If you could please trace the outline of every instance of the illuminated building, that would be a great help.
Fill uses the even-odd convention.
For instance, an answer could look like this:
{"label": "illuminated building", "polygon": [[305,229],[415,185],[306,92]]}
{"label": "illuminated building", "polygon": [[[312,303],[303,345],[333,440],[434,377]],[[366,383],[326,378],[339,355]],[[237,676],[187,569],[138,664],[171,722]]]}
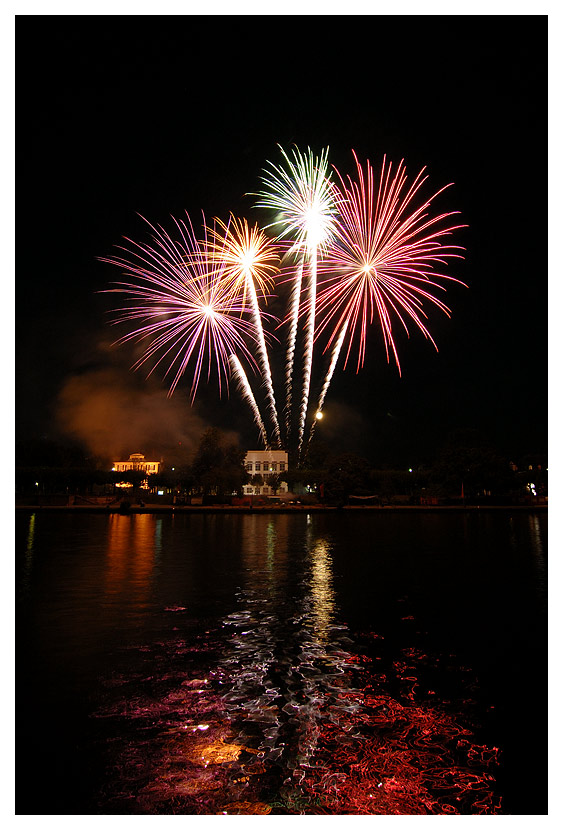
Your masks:
{"label": "illuminated building", "polygon": [[[139,453],[135,453],[130,456],[128,461],[117,461],[113,462],[112,471],[119,472],[123,472],[131,470],[143,472],[147,475],[157,474],[161,471],[162,465],[162,461],[146,461],[145,456]],[[146,486],[146,479],[141,486]]]}
{"label": "illuminated building", "polygon": [[[248,484],[244,486],[244,495],[274,495],[274,488],[279,493],[288,493],[288,487],[287,482],[283,480],[283,475],[288,469],[288,452],[280,450],[254,450],[246,452],[245,463],[245,468],[249,475],[261,475],[265,484]],[[279,476],[279,485],[276,489],[266,482],[270,476]]]}

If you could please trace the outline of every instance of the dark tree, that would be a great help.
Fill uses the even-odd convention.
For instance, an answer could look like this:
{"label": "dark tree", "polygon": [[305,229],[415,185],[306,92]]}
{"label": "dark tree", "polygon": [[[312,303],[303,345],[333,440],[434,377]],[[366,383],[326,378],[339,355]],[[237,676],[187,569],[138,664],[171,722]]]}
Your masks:
{"label": "dark tree", "polygon": [[285,474],[276,473],[270,474],[267,478],[267,483],[272,490],[274,495],[276,495],[281,485],[282,480],[284,480]]}
{"label": "dark tree", "polygon": [[220,431],[216,428],[210,428],[203,435],[191,467],[191,471],[193,478],[193,485],[204,495],[222,495],[242,492],[242,488],[248,477],[244,466],[245,452],[232,444],[225,445]]}
{"label": "dark tree", "polygon": [[475,430],[458,430],[450,434],[431,471],[431,484],[434,491],[442,495],[459,497],[463,491],[464,496],[471,498],[486,494],[505,495],[513,491],[516,486],[516,479],[507,459],[503,458],[492,445]]}
{"label": "dark tree", "polygon": [[322,441],[313,440],[307,450],[304,468],[318,470],[325,469],[329,461],[331,454],[328,446]]}
{"label": "dark tree", "polygon": [[324,489],[325,497],[329,502],[345,503],[351,494],[368,492],[370,487],[369,470],[368,462],[363,458],[355,454],[345,453],[334,457],[329,463],[327,471],[324,477]]}

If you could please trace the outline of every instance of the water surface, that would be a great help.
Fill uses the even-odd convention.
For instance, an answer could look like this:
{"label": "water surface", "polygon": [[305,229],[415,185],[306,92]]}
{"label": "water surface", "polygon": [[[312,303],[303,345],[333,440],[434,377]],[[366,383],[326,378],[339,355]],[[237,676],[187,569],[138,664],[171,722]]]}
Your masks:
{"label": "water surface", "polygon": [[546,814],[546,635],[547,515],[506,510],[476,513],[417,513],[110,515],[34,512],[17,514],[17,812],[32,814],[500,814]]}

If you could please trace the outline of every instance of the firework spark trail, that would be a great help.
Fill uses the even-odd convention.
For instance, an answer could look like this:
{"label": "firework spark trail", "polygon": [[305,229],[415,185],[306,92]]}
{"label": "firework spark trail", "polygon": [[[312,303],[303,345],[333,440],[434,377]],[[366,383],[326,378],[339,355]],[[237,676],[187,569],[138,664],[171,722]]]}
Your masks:
{"label": "firework spark trail", "polygon": [[315,418],[312,423],[310,430],[307,446],[311,443],[314,434],[315,428],[319,415],[321,415],[325,400],[338,360],[348,325],[348,321],[345,321],[337,340],[333,350],[329,367],[320,395]]}
{"label": "firework spark trail", "polygon": [[[306,156],[294,147],[292,160],[280,147],[287,169],[269,163],[272,169],[267,171],[263,179],[268,189],[259,195],[260,199],[256,206],[277,210],[276,220],[269,227],[282,226],[278,239],[289,236],[294,240],[289,253],[299,252],[302,264],[309,263],[309,283],[307,320],[305,328],[304,364],[302,394],[299,419],[297,455],[299,460],[302,447],[309,397],[315,329],[315,307],[317,272],[317,260],[319,253],[325,251],[334,232],[337,221],[336,212],[335,191],[328,172],[328,148],[322,151],[319,157],[315,157],[309,147]],[[291,354],[291,368],[294,361]]]}
{"label": "firework spark trail", "polygon": [[270,273],[276,270],[273,261],[279,258],[269,239],[256,226],[251,229],[245,219],[239,220],[232,215],[227,225],[216,218],[216,225],[223,230],[221,234],[214,227],[210,232],[213,242],[211,242],[212,257],[219,260],[219,270],[225,269],[226,278],[232,278],[234,290],[238,292],[242,289],[244,298],[249,297],[257,338],[258,358],[267,399],[268,413],[272,421],[274,433],[274,444],[281,446],[281,437],[269,359],[262,320],[263,313],[260,308],[256,288],[256,282],[264,294],[271,278]]}
{"label": "firework spark trail", "polygon": [[311,251],[310,258],[309,278],[308,307],[305,331],[306,337],[304,349],[304,362],[302,395],[298,429],[298,438],[297,455],[300,460],[302,450],[307,413],[311,379],[315,326],[315,317],[317,274],[317,252],[316,248]]}
{"label": "firework spark trail", "polygon": [[373,171],[368,160],[365,173],[354,152],[358,177],[356,182],[348,176],[346,182],[339,172],[341,196],[339,203],[341,217],[332,246],[320,269],[330,277],[320,283],[316,314],[322,318],[316,337],[333,324],[326,348],[335,341],[344,321],[348,321],[349,340],[344,366],[346,367],[355,337],[359,340],[357,371],[364,365],[367,330],[376,312],[380,323],[388,362],[392,352],[400,374],[400,364],[394,337],[392,313],[409,335],[408,323],[409,318],[428,340],[436,345],[422,318],[427,319],[423,303],[428,302],[450,316],[449,308],[432,293],[432,289],[445,290],[435,279],[460,281],[434,270],[435,266],[455,257],[461,258],[459,246],[443,244],[442,240],[463,225],[440,227],[440,223],[454,214],[446,213],[429,218],[428,209],[433,201],[445,188],[441,189],[410,214],[412,201],[426,180],[422,170],[404,193],[408,177],[402,161],[392,178],[392,164],[387,165],[384,156],[377,193],[374,188]]}
{"label": "firework spark trail", "polygon": [[[116,342],[141,341],[146,348],[132,368],[150,365],[149,375],[162,365],[166,365],[165,378],[172,376],[168,395],[172,395],[184,374],[193,368],[191,391],[193,405],[201,376],[217,373],[220,394],[230,378],[236,377],[244,399],[250,404],[265,447],[281,446],[281,436],[268,351],[269,334],[263,326],[267,315],[261,308],[274,274],[279,271],[281,246],[292,257],[285,378],[285,438],[287,445],[294,423],[292,410],[298,347],[303,360],[301,398],[298,411],[297,464],[301,465],[312,378],[314,347],[322,335],[325,351],[333,350],[322,390],[316,414],[320,413],[341,353],[345,349],[344,369],[356,342],[358,347],[357,372],[364,365],[368,327],[376,320],[381,329],[387,360],[392,355],[401,374],[394,327],[398,325],[408,334],[412,324],[437,348],[429,329],[425,307],[430,304],[450,317],[450,310],[434,293],[445,290],[443,279],[464,284],[440,271],[453,258],[462,258],[461,247],[450,244],[447,237],[464,225],[451,225],[452,213],[432,214],[432,202],[445,188],[424,199],[419,196],[427,177],[422,170],[409,184],[403,160],[395,169],[384,155],[378,182],[368,160],[363,168],[353,150],[357,178],[345,177],[334,167],[338,182],[329,180],[327,147],[317,158],[308,147],[306,154],[294,148],[290,157],[281,147],[283,166],[270,163],[262,179],[266,186],[255,206],[275,210],[274,221],[266,227],[277,228],[275,240],[231,214],[226,225],[217,218],[209,229],[203,215],[204,239],[197,240],[189,215],[185,221],[173,219],[177,230],[173,238],[160,226],[148,224],[152,231],[149,245],[126,240],[131,247],[118,246],[123,254],[101,260],[118,266],[131,281],[116,283],[112,290],[128,296],[112,323],[133,322],[137,327]],[[265,393],[268,421],[273,427],[270,441],[241,359],[259,372]],[[310,443],[316,425],[313,420],[306,446]],[[303,323],[303,342],[299,337],[299,323]]]}
{"label": "firework spark trail", "polygon": [[260,431],[262,440],[266,449],[270,449],[265,427],[245,372],[238,358],[233,353],[229,357],[229,362],[232,374],[236,379],[238,383],[239,389],[243,397],[249,404],[253,412],[255,421]]}
{"label": "firework spark trail", "polygon": [[288,340],[286,370],[286,405],[285,412],[286,434],[286,441],[289,442],[291,431],[292,387],[292,381],[299,313],[299,309],[303,271],[303,259],[299,264],[292,291],[290,318],[290,326],[288,334]]}
{"label": "firework spark trail", "polygon": [[166,360],[165,378],[175,372],[168,392],[171,396],[192,361],[194,365],[190,399],[193,404],[204,365],[207,361],[207,379],[216,368],[220,395],[229,375],[228,356],[237,350],[252,366],[256,363],[246,344],[246,338],[254,336],[254,326],[243,316],[246,310],[243,298],[235,293],[222,274],[212,273],[208,267],[204,244],[197,240],[188,216],[189,228],[185,223],[174,220],[180,233],[180,241],[175,241],[161,228],[155,228],[147,222],[154,232],[153,243],[144,245],[126,240],[134,246],[133,250],[119,246],[126,256],[99,259],[122,268],[125,273],[135,278],[137,282],[121,282],[108,292],[126,294],[130,303],[116,312],[115,324],[132,321],[142,324],[118,339],[117,343],[150,341],[143,354],[132,366],[136,370],[155,357],[149,376]]}
{"label": "firework spark trail", "polygon": [[270,367],[262,322],[261,312],[258,304],[258,300],[254,283],[250,274],[248,277],[248,289],[250,294],[252,311],[258,339],[258,350],[259,360],[261,365],[268,404],[268,411],[272,421],[274,429],[274,442],[278,447],[281,446],[281,437],[276,404]]}

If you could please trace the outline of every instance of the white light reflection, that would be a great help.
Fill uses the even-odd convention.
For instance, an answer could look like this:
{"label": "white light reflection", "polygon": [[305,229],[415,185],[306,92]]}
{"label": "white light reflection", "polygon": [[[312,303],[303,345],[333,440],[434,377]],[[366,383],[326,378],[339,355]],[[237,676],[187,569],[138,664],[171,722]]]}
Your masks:
{"label": "white light reflection", "polygon": [[162,517],[158,517],[155,522],[154,535],[154,561],[155,565],[160,565],[162,556],[162,531],[163,521]]}
{"label": "white light reflection", "polygon": [[266,568],[269,574],[271,575],[274,564],[276,537],[276,533],[273,520],[269,520],[266,532]]}
{"label": "white light reflection", "polygon": [[329,630],[333,622],[335,607],[335,601],[333,585],[332,560],[329,543],[322,538],[317,540],[311,551],[312,576],[311,581],[311,596],[313,604],[313,621],[314,631],[320,643],[327,643]]}
{"label": "white light reflection", "polygon": [[22,590],[24,594],[27,593],[30,587],[34,553],[34,544],[35,530],[36,514],[32,512],[29,522],[27,539],[22,580]]}

